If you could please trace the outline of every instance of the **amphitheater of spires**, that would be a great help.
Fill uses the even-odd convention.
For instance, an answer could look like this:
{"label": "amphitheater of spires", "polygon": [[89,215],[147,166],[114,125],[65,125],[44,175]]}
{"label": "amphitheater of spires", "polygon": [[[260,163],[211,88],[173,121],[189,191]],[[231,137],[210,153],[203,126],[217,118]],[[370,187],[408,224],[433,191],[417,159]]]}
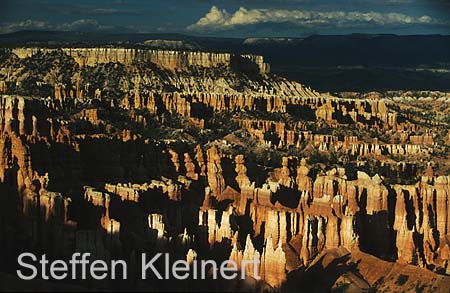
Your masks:
{"label": "amphitheater of spires", "polygon": [[[379,288],[403,289],[395,281],[402,275],[409,275],[403,287],[444,288],[450,287],[450,176],[446,172],[450,136],[441,130],[447,126],[416,123],[419,119],[408,119],[402,112],[402,102],[391,99],[371,99],[345,98],[318,93],[298,83],[271,75],[261,56],[241,56],[259,69],[258,77],[252,81],[251,75],[239,76],[247,86],[241,88],[231,84],[215,85],[225,80],[235,56],[228,54],[109,48],[82,48],[52,49],[18,48],[10,51],[0,70],[0,196],[4,197],[4,209],[16,210],[22,224],[11,230],[7,220],[2,220],[1,239],[23,237],[29,242],[29,248],[38,247],[53,257],[66,258],[74,251],[88,251],[100,258],[107,259],[120,257],[136,263],[137,253],[146,249],[152,252],[172,252],[187,260],[213,257],[238,261],[258,258],[261,281],[253,280],[252,289],[265,287],[276,290],[287,288],[317,270],[318,264],[327,270],[326,257],[348,258],[348,273],[360,289]],[[32,85],[50,88],[50,96],[39,96],[25,88],[27,77],[16,67],[31,70],[21,62],[39,62],[32,58],[40,52],[40,59],[53,60],[55,52],[61,52],[75,61],[75,70],[105,69],[100,64],[124,64],[130,71],[139,72],[138,67],[149,62],[168,72],[151,75],[136,74],[131,81],[122,76],[116,84],[122,96],[113,97],[76,72],[68,85],[49,74]],[[2,244],[1,260],[8,264],[16,251]],[[194,72],[203,72],[222,66],[229,69],[215,75],[193,76]],[[318,160],[332,153],[339,157],[333,164]],[[212,135],[206,139],[196,135],[213,133],[219,128],[225,129],[220,137]],[[165,84],[158,90],[152,89],[153,84]],[[254,269],[246,267],[251,279]],[[260,152],[267,156],[257,161]]]}

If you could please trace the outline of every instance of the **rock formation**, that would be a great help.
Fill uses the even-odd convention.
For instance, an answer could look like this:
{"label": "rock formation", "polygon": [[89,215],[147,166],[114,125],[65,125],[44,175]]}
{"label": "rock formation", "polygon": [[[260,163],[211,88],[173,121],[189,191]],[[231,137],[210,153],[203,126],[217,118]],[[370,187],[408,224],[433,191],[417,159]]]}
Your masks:
{"label": "rock formation", "polygon": [[[349,98],[320,94],[303,85],[272,74],[261,56],[217,53],[115,48],[67,48],[57,49],[17,48],[6,52],[0,68],[0,230],[0,261],[13,259],[21,248],[44,252],[53,258],[69,256],[73,249],[88,251],[102,259],[123,258],[129,261],[131,270],[138,272],[136,253],[168,252],[177,260],[186,260],[192,265],[201,259],[234,260],[240,268],[244,260],[258,260],[258,264],[245,267],[247,279],[235,285],[252,284],[253,288],[282,290],[294,283],[311,284],[311,276],[336,277],[314,285],[326,291],[339,288],[341,282],[356,290],[385,289],[407,290],[400,282],[414,288],[413,274],[423,275],[425,281],[416,280],[427,289],[448,284],[450,269],[450,186],[448,148],[447,96],[442,93],[427,93],[431,98],[426,101],[390,93]],[[138,289],[177,289],[171,286],[154,288],[144,281],[134,283]]]}

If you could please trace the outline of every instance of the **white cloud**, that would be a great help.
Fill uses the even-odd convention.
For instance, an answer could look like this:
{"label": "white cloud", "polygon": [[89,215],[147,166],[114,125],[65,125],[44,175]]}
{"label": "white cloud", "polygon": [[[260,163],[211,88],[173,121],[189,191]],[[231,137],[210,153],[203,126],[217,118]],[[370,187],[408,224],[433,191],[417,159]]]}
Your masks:
{"label": "white cloud", "polygon": [[187,27],[188,30],[199,31],[214,31],[230,29],[236,26],[269,23],[290,23],[294,25],[306,27],[323,26],[352,27],[357,27],[367,25],[399,25],[422,24],[445,24],[442,22],[425,15],[418,17],[397,13],[361,12],[357,11],[353,12],[335,11],[322,12],[316,11],[295,10],[273,9],[275,10],[263,9],[247,9],[242,7],[233,13],[229,13],[225,10],[219,10],[216,6],[212,6],[209,12],[195,23]]}
{"label": "white cloud", "polygon": [[226,25],[226,22],[229,21],[230,17],[226,10],[219,10],[216,6],[212,6],[210,11],[202,18],[198,20],[196,24],[190,26],[193,27],[198,27],[213,26],[217,26]]}

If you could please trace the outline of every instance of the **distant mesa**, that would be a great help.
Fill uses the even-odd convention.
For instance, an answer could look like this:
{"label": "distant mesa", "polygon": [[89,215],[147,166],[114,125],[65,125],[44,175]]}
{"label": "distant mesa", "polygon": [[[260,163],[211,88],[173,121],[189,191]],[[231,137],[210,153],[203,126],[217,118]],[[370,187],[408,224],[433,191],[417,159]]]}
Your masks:
{"label": "distant mesa", "polygon": [[153,39],[148,39],[150,40],[146,40],[142,43],[147,46],[153,48],[161,49],[178,50],[198,50],[201,48],[198,44],[179,40],[175,40]]}

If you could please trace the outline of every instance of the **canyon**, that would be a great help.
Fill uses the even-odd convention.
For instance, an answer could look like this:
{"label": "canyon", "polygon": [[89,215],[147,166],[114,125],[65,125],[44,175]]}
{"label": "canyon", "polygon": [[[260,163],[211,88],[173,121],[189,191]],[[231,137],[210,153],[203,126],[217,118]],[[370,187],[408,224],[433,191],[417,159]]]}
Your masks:
{"label": "canyon", "polygon": [[132,278],[123,283],[111,281],[74,281],[71,285],[107,290],[128,288],[170,291],[181,285],[176,282],[157,283],[139,280],[139,253],[167,252],[190,263],[196,259],[233,260],[239,264],[244,260],[259,260],[260,281],[255,278],[253,266],[246,267],[247,277],[244,281],[211,280],[182,283],[192,292],[206,287],[213,291],[294,291],[300,288],[323,291],[387,290],[396,291],[446,291],[450,286],[450,134],[449,129],[450,93],[434,91],[420,92],[320,93],[307,86],[273,74],[261,55],[113,48],[17,48],[3,50],[0,57],[0,257],[3,274],[14,272],[17,256],[22,251],[44,252],[53,259],[67,259],[75,251],[88,252],[100,259],[124,258],[133,269]]}

